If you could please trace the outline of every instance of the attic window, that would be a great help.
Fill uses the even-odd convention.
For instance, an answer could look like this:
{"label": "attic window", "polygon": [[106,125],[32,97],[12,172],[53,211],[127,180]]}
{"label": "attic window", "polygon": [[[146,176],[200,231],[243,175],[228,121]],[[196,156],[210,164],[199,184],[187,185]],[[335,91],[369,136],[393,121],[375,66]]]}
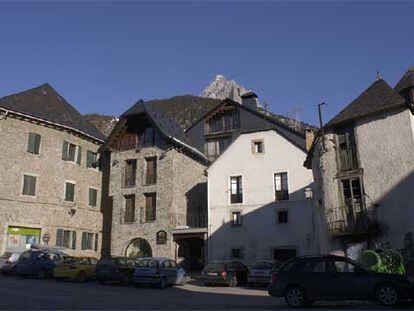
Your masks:
{"label": "attic window", "polygon": [[263,140],[253,140],[252,143],[252,153],[255,154],[263,154],[264,152],[264,144]]}

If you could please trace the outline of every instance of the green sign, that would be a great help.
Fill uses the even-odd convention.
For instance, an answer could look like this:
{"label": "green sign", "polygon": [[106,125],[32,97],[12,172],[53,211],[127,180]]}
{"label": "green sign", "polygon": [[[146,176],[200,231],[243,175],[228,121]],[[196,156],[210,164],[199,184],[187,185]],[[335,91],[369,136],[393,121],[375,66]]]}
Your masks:
{"label": "green sign", "polygon": [[19,235],[36,236],[40,236],[41,229],[30,228],[18,227],[14,227],[10,226],[9,228],[8,226],[7,232],[8,234]]}

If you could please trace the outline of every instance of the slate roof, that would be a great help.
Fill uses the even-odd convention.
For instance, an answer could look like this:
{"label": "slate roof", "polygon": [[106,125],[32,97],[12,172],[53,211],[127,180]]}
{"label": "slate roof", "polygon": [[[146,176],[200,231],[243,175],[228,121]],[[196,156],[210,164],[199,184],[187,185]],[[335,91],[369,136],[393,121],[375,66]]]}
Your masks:
{"label": "slate roof", "polygon": [[53,89],[50,85],[46,83],[34,88],[25,91],[0,98],[0,107],[9,110],[32,117],[55,123],[62,126],[68,127],[83,134],[85,134],[103,142],[105,140],[105,136],[97,129],[81,114]]}
{"label": "slate roof", "polygon": [[[206,114],[222,103],[222,100],[200,97],[189,95],[184,95],[182,96],[177,96],[167,99],[159,99],[147,101],[145,103],[145,107],[151,107],[151,111],[159,115],[165,116],[169,119],[173,118],[174,120],[182,129],[184,131]],[[139,105],[144,101],[139,101],[122,115],[124,117],[142,112],[143,107]]]}
{"label": "slate roof", "polygon": [[394,89],[398,93],[409,87],[413,87],[414,85],[414,67],[410,67],[407,71],[396,85]]}
{"label": "slate roof", "polygon": [[326,124],[325,128],[333,127],[342,124],[342,123],[360,118],[376,113],[399,107],[403,107],[405,104],[405,100],[390,86],[382,79],[378,79],[372,84],[360,95]]}

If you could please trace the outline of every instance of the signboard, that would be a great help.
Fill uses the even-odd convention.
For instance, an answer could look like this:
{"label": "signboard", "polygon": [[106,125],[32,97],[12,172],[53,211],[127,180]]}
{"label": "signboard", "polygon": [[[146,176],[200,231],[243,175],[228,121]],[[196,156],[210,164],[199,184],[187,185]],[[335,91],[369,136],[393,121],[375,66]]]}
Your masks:
{"label": "signboard", "polygon": [[16,227],[9,226],[7,229],[7,233],[9,234],[18,235],[25,235],[36,236],[40,236],[40,234],[41,230],[39,229],[34,228]]}

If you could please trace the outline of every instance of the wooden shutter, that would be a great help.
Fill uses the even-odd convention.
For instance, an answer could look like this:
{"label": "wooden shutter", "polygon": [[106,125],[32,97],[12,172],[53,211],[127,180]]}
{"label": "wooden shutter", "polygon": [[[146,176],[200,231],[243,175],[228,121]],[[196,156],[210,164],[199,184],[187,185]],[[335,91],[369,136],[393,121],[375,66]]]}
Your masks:
{"label": "wooden shutter", "polygon": [[82,148],[81,146],[77,146],[78,151],[77,154],[77,161],[76,161],[78,165],[81,165],[82,152]]}
{"label": "wooden shutter", "polygon": [[157,171],[157,159],[155,158],[149,158],[147,159],[146,160],[146,184],[149,185],[154,184],[156,183]]}
{"label": "wooden shutter", "polygon": [[72,247],[70,247],[74,250],[76,250],[76,241],[77,243],[76,231],[72,231]]}
{"label": "wooden shutter", "polygon": [[62,246],[63,244],[63,229],[57,229],[56,238],[56,246]]}
{"label": "wooden shutter", "polygon": [[69,142],[65,141],[63,141],[62,150],[62,160],[68,160],[69,156]]}
{"label": "wooden shutter", "polygon": [[127,223],[131,223],[135,221],[135,195],[125,196],[125,209],[124,222]]}
{"label": "wooden shutter", "polygon": [[94,250],[97,251],[98,251],[98,247],[99,235],[98,233],[95,234],[94,245]]}
{"label": "wooden shutter", "polygon": [[73,202],[74,200],[74,198],[75,184],[69,183],[71,182],[67,182],[66,184],[65,195],[65,201]]}
{"label": "wooden shutter", "polygon": [[147,222],[155,221],[156,219],[156,194],[154,193],[150,193],[152,194],[145,194],[146,200],[146,213],[145,217]]}
{"label": "wooden shutter", "polygon": [[36,177],[34,176],[28,175],[24,175],[23,180],[23,185],[22,194],[34,196],[35,195],[36,187]]}
{"label": "wooden shutter", "polygon": [[86,233],[84,232],[82,232],[81,248],[81,250],[85,250],[86,248]]}
{"label": "wooden shutter", "polygon": [[96,207],[97,205],[97,190],[92,188],[89,188],[89,206],[91,206]]}
{"label": "wooden shutter", "polygon": [[34,133],[30,132],[32,133],[29,133],[29,138],[27,151],[30,153],[35,154],[39,154],[40,148],[41,135]]}

